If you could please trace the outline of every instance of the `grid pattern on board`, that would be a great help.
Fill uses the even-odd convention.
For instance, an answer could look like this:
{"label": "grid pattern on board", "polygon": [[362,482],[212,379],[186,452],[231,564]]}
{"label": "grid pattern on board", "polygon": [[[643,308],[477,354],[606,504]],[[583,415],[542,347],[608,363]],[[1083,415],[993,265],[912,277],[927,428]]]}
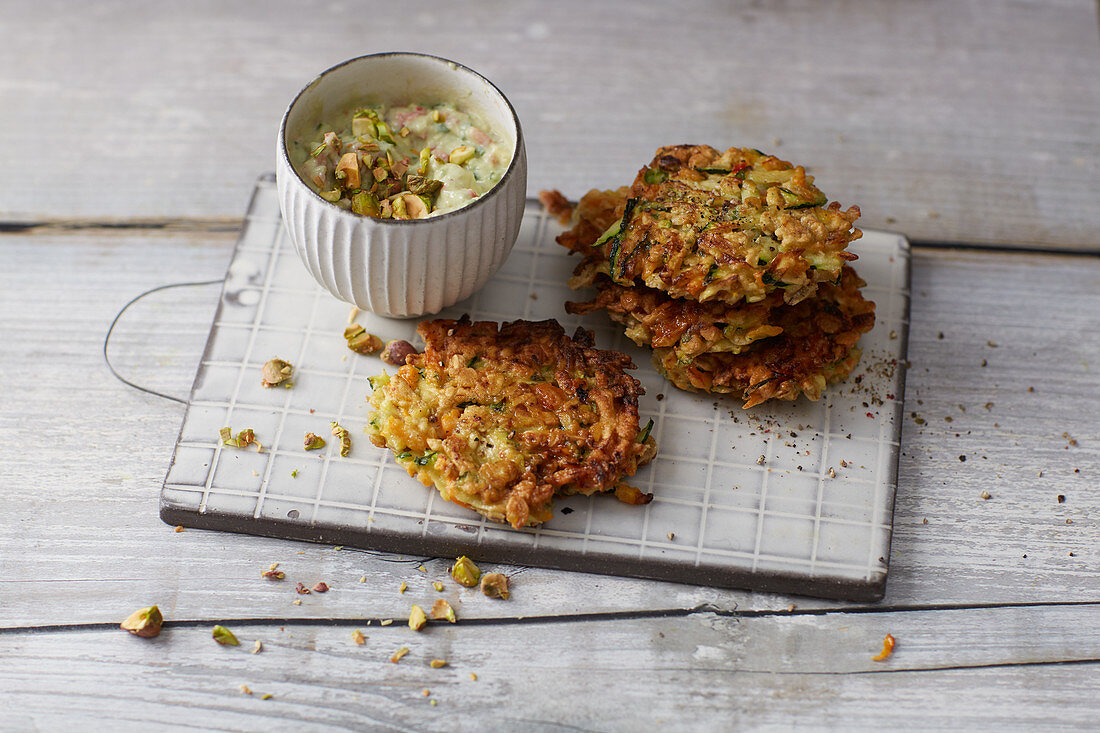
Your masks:
{"label": "grid pattern on board", "polygon": [[[281,221],[273,179],[259,179],[226,280],[162,495],[163,514],[174,522],[293,537],[313,536],[303,528],[340,531],[343,544],[423,554],[446,550],[494,559],[514,558],[532,564],[746,587],[795,589],[809,594],[867,596],[858,588],[882,588],[887,570],[896,477],[908,308],[909,245],[900,236],[870,231],[852,246],[868,297],[877,302],[877,327],[862,339],[863,362],[847,383],[831,386],[822,400],[771,404],[743,412],[738,402],[675,390],[651,367],[648,352],[633,345],[604,315],[572,316],[564,313],[563,302],[578,297],[565,284],[576,261],[552,241],[561,228],[534,202],[529,203],[515,247],[502,268],[483,290],[439,316],[497,320],[557,318],[570,332],[579,324],[595,331],[597,345],[631,353],[647,394],[639,401],[642,420],[653,419],[659,455],[633,481],[655,499],[643,508],[623,504],[608,496],[566,498],[556,501],[555,518],[541,527],[516,531],[446,502],[404,473],[387,450],[375,448],[364,436],[370,376],[387,368],[379,359],[350,353],[342,336],[351,309],[315,284],[299,261]],[[414,339],[416,320],[389,320],[361,312],[357,321],[384,339]],[[322,451],[305,452],[302,437],[309,431],[328,437],[332,420],[351,430],[353,449],[341,458],[334,438]],[[275,356],[295,365],[292,389],[261,387],[260,366]],[[220,445],[221,427],[252,428],[264,450],[240,450]]]}

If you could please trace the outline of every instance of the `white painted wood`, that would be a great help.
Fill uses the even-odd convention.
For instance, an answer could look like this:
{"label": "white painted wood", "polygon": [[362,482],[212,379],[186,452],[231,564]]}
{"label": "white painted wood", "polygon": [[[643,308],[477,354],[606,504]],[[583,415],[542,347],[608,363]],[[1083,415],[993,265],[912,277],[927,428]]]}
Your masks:
{"label": "white painted wood", "polygon": [[898,230],[918,240],[1097,249],[1100,212],[1094,192],[1100,187],[1100,58],[1096,4],[1085,0],[1009,3],[993,0],[882,3],[866,0],[748,4],[698,0],[669,9],[667,3],[526,2],[439,4],[414,10],[401,3],[372,4],[368,12],[339,4],[305,7],[292,1],[134,5],[120,1],[9,3],[0,20],[0,139],[7,141],[0,185],[0,219],[239,218],[255,175],[273,168],[274,135],[285,104],[315,73],[350,56],[399,48],[452,57],[488,75],[511,98],[523,122],[530,161],[530,191],[556,186],[570,195],[627,182],[658,145],[682,142],[757,146],[811,167],[825,191],[844,204],[860,204],[867,227]]}
{"label": "white painted wood", "polygon": [[[1100,614],[1096,606],[733,618],[704,613],[677,618],[618,619],[568,623],[433,624],[417,634],[404,625],[230,625],[242,646],[221,648],[210,636],[211,623],[167,628],[154,640],[141,640],[116,629],[0,636],[0,723],[6,729],[54,729],[94,718],[101,726],[124,730],[197,726],[205,729],[410,730],[717,730],[805,725],[855,729],[965,729],[1028,730],[1092,726],[1100,706],[1094,665],[1051,664],[1052,660],[1100,659]],[[872,661],[888,632],[898,641],[893,655],[885,661]],[[401,646],[410,651],[397,665],[388,659]],[[350,637],[356,627],[368,637],[360,647]],[[257,638],[264,644],[261,654],[249,653]],[[446,660],[448,667],[431,669],[431,659]],[[1014,641],[1027,637],[1026,649]]]}

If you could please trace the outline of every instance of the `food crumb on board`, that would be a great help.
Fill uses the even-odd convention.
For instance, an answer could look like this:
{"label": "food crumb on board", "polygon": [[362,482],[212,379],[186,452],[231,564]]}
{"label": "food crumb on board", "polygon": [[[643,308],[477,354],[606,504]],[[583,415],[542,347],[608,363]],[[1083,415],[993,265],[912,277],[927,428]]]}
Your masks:
{"label": "food crumb on board", "polygon": [[671,541],[673,541],[675,537],[675,533],[673,532],[667,532],[666,534],[667,538]]}
{"label": "food crumb on board", "polygon": [[992,498],[992,496],[988,491],[984,490],[983,490],[980,495],[983,500],[987,500]]}
{"label": "food crumb on board", "polygon": [[181,525],[179,525],[174,528],[174,532],[178,533],[186,531],[186,529]]}

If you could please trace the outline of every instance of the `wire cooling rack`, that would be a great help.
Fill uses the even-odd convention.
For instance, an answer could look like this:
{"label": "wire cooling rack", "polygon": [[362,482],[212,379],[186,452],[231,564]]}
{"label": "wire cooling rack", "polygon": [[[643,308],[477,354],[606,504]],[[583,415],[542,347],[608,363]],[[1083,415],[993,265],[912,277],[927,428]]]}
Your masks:
{"label": "wire cooling rack", "polygon": [[[342,335],[351,308],[318,287],[303,268],[282,224],[272,175],[257,180],[162,491],[161,516],[168,523],[422,555],[468,555],[475,559],[854,600],[876,600],[884,594],[896,483],[909,304],[909,247],[900,235],[869,231],[852,246],[867,297],[877,302],[877,327],[862,338],[863,358],[856,372],[817,402],[769,403],[744,412],[737,401],[677,391],[653,370],[647,351],[637,348],[602,314],[567,316],[562,304],[577,297],[565,284],[576,261],[553,241],[562,228],[530,201],[517,242],[501,271],[479,293],[439,315],[494,320],[557,318],[570,332],[579,324],[595,331],[597,347],[624,350],[640,366],[635,375],[647,389],[640,401],[641,421],[653,418],[659,455],[632,482],[655,499],[644,507],[622,504],[609,495],[558,499],[553,519],[537,529],[513,530],[446,501],[407,475],[387,450],[374,447],[362,432],[368,415],[369,377],[388,368],[378,358],[350,353]],[[414,340],[416,322],[359,314],[357,321],[382,338]],[[294,364],[293,387],[263,388],[259,382],[262,364],[277,356]],[[263,449],[222,446],[218,430],[252,428]],[[351,455],[341,458],[337,439],[329,439],[332,420],[351,430]],[[307,431],[325,436],[329,446],[314,453],[302,449]]]}

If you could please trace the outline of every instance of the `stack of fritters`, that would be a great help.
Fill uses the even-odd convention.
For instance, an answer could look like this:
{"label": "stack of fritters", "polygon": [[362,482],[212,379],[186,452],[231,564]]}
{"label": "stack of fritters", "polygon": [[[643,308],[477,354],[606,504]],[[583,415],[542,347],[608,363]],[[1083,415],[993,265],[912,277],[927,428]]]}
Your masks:
{"label": "stack of fritters", "polygon": [[639,429],[637,402],[644,388],[623,370],[635,368],[628,355],[594,349],[591,333],[581,329],[570,339],[556,321],[517,321],[499,326],[493,322],[472,322],[465,316],[460,320],[435,320],[421,323],[417,330],[426,343],[424,353],[410,355],[396,374],[373,377],[372,413],[367,430],[376,446],[391,448],[401,465],[428,487],[434,484],[444,498],[472,509],[495,521],[506,521],[517,528],[551,519],[551,499],[556,494],[611,492],[626,503],[643,504],[651,499],[624,481],[657,452],[649,427]]}
{"label": "stack of fritters", "polygon": [[639,345],[653,346],[655,366],[676,386],[686,390],[739,394],[748,408],[770,399],[818,398],[828,382],[846,378],[859,360],[858,338],[874,326],[874,304],[862,297],[859,289],[865,284],[846,263],[857,258],[845,248],[862,233],[854,227],[860,209],[830,204],[803,169],[755,150],[733,148],[721,153],[706,145],[662,147],[629,188],[589,192],[572,210],[558,192],[544,193],[543,200],[553,213],[570,216],[573,227],[558,237],[558,243],[585,256],[570,281],[570,287],[596,286],[597,296],[586,303],[566,303],[568,313],[585,313],[602,308],[626,327],[626,335]]}

